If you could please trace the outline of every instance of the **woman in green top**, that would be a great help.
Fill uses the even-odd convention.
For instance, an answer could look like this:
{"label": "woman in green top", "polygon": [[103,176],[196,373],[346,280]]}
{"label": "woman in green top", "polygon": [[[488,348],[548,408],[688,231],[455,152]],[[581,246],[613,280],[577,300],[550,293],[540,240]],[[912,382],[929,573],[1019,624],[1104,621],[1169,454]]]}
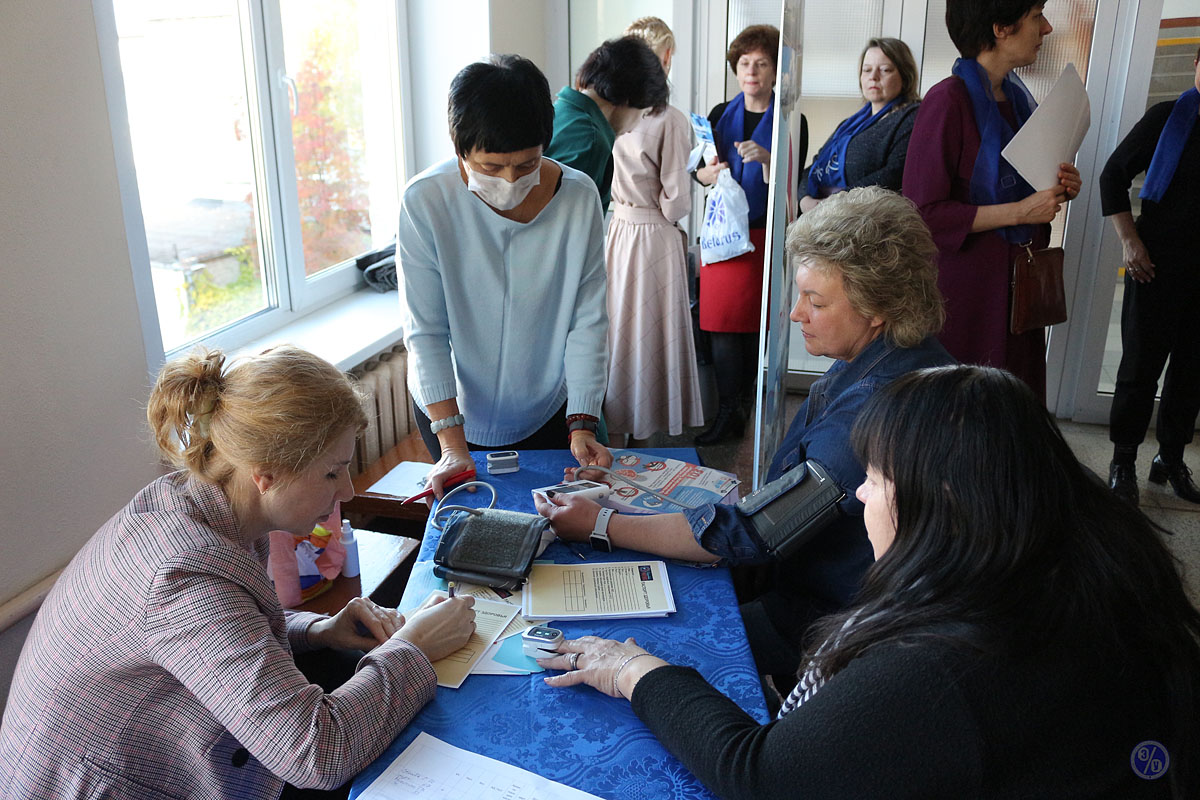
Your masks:
{"label": "woman in green top", "polygon": [[575,75],[575,87],[563,87],[556,98],[552,141],[544,155],[583,172],[592,178],[600,193],[602,208],[608,209],[613,172],[612,150],[616,136],[632,128],[646,109],[660,110],[668,104],[670,90],[659,59],[645,41],[637,37],[627,36],[604,42],[589,55]]}

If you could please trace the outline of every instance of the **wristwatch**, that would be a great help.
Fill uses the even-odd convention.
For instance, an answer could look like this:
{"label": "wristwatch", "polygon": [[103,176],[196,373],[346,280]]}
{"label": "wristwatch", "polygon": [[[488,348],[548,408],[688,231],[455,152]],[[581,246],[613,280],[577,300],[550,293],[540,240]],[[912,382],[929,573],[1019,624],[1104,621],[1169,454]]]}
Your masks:
{"label": "wristwatch", "polygon": [[590,544],[592,549],[611,553],[613,549],[612,544],[607,532],[607,528],[610,518],[613,514],[614,510],[610,508],[601,508],[590,536]]}

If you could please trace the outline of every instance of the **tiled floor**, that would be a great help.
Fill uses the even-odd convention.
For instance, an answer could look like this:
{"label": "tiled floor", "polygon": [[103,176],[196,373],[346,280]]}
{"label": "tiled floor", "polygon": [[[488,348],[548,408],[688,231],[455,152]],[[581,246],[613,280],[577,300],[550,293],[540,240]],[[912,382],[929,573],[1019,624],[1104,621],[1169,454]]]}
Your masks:
{"label": "tiled floor", "polygon": [[[1151,430],[1146,443],[1140,448],[1137,468],[1140,481],[1141,507],[1150,519],[1173,534],[1165,537],[1169,546],[1182,563],[1185,577],[1194,601],[1200,604],[1200,506],[1177,498],[1169,488],[1150,484],[1146,479],[1151,461],[1157,450]],[[1107,477],[1111,451],[1106,426],[1066,422],[1059,422],[1065,437],[1082,463],[1103,477]],[[706,466],[733,472],[743,479],[745,487],[749,487],[752,475],[753,441],[751,426],[747,425],[745,434],[741,440],[697,449]],[[703,429],[686,429],[683,435],[676,437],[657,435],[646,444],[653,447],[692,446],[694,435]],[[1200,479],[1200,445],[1194,443],[1186,449],[1185,458]],[[793,415],[804,398],[799,395],[788,395],[788,418]]]}

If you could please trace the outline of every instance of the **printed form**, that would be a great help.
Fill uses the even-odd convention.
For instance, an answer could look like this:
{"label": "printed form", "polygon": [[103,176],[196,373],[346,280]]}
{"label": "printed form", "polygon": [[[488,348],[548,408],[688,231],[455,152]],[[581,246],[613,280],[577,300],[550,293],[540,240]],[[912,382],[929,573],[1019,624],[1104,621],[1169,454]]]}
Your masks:
{"label": "printed form", "polygon": [[600,800],[596,796],[550,780],[528,771],[451,745],[422,732],[358,798],[362,800],[443,800],[447,798],[486,797],[512,800]]}
{"label": "printed form", "polygon": [[581,564],[534,564],[523,593],[523,615],[528,619],[596,619],[664,616],[676,610],[664,561],[646,562],[612,562]]}

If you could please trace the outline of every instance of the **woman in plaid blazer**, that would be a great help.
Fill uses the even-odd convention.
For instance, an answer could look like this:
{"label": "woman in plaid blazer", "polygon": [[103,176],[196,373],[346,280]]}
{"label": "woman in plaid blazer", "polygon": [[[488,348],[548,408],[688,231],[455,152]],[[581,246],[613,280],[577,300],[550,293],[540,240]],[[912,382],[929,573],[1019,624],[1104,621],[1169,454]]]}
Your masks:
{"label": "woman in plaid blazer", "polygon": [[[4,798],[120,797],[125,798],[274,798],[286,782],[299,787],[335,788],[369,764],[434,694],[436,679],[430,663],[462,646],[475,627],[471,598],[458,598],[421,609],[408,618],[359,598],[334,617],[282,610],[264,568],[269,530],[306,531],[352,493],[348,468],[358,430],[366,423],[355,390],[338,369],[304,351],[285,346],[239,361],[226,371],[221,353],[197,353],[164,366],[149,401],[148,417],[161,451],[182,470],[154,481],[102,527],[70,563],[44,603],[22,650],[0,730],[0,795]],[[347,683],[329,694],[305,679],[292,654],[325,647],[369,650]],[[355,632],[359,622],[370,635]]]}

